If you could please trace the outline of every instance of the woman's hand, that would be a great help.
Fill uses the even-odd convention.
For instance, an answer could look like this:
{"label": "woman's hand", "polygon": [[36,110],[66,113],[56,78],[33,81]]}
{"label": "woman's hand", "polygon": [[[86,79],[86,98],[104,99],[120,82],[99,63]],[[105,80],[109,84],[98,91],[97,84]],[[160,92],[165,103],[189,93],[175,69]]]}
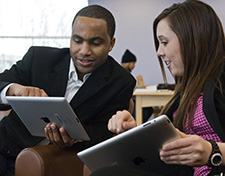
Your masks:
{"label": "woman's hand", "polygon": [[169,143],[165,144],[160,152],[160,156],[163,161],[168,164],[176,164],[192,166],[202,166],[207,164],[210,155],[212,150],[212,148],[211,144],[207,141],[196,135],[187,135],[179,131],[181,138],[178,139]]}
{"label": "woman's hand", "polygon": [[114,115],[112,117],[109,121],[108,123],[108,127],[109,131],[113,132],[118,134],[123,132],[127,130],[137,126],[136,122],[134,118],[132,116],[127,110],[122,110],[124,111],[116,111],[118,112]]}

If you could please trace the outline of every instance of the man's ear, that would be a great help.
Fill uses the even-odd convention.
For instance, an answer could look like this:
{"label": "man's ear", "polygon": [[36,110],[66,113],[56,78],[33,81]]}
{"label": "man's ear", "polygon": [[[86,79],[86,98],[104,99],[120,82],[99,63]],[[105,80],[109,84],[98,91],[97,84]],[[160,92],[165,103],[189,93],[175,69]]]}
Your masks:
{"label": "man's ear", "polygon": [[114,36],[111,41],[110,47],[109,50],[110,52],[112,50],[115,44],[116,39],[115,38]]}

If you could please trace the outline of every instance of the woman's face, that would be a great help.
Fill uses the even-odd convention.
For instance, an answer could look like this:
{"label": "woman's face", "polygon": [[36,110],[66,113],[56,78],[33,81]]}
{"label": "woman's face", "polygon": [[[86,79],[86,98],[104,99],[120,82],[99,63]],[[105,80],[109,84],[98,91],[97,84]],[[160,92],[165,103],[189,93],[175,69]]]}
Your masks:
{"label": "woman's face", "polygon": [[184,72],[184,65],[181,57],[179,41],[177,36],[170,28],[166,19],[163,19],[158,23],[157,28],[157,35],[156,33],[159,42],[159,46],[157,52],[158,57],[161,57],[164,61],[167,67],[168,68],[169,68],[173,76],[178,76],[176,77],[183,76]]}

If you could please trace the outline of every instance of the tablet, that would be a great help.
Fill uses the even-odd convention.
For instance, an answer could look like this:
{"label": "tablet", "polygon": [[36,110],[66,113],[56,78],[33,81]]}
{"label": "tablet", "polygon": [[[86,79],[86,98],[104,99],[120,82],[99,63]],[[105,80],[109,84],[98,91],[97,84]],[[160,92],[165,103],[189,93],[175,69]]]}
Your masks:
{"label": "tablet", "polygon": [[49,123],[55,123],[58,128],[64,127],[67,132],[71,138],[78,140],[86,140],[84,141],[91,140],[82,125],[80,121],[67,101],[64,97],[33,97],[11,96],[7,96],[6,98],[9,103],[13,109],[17,114],[30,133],[34,136],[45,137],[45,133],[44,128]]}
{"label": "tablet", "polygon": [[164,175],[171,174],[177,171],[177,169],[183,169],[187,166],[175,165],[167,165],[161,160],[159,156],[159,152],[163,145],[163,144],[181,137],[169,119],[165,114],[145,123],[118,135],[80,152],[76,155],[87,165],[87,167],[93,171],[108,166],[116,165],[123,166],[127,166],[133,168],[137,168],[145,170],[152,171]]}

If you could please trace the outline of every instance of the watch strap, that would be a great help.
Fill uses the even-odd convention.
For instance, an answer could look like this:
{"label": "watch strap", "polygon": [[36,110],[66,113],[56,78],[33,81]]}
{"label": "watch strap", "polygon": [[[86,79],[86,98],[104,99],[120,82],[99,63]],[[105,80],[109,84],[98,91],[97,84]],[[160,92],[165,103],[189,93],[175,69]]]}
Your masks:
{"label": "watch strap", "polygon": [[208,140],[208,142],[210,142],[212,146],[212,151],[209,157],[208,164],[209,162],[209,166],[214,167],[218,167],[213,163],[212,162],[212,157],[216,154],[220,155],[222,159],[222,157],[221,152],[219,148],[219,147],[216,142],[212,140]]}

